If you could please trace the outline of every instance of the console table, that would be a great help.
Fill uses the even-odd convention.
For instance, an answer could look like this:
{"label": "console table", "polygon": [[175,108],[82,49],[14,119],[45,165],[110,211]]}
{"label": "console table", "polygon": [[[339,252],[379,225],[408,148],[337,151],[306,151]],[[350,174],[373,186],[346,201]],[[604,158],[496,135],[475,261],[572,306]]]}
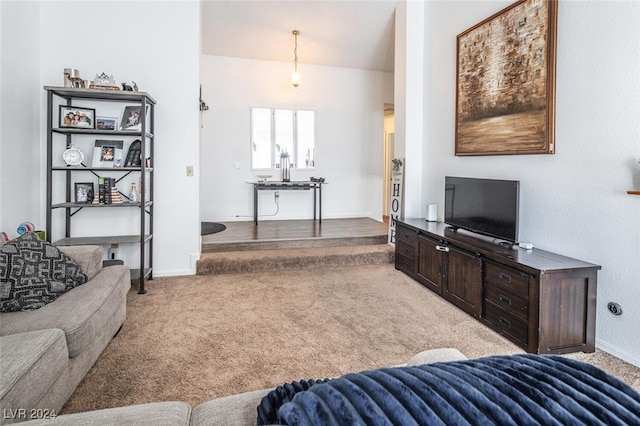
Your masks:
{"label": "console table", "polygon": [[592,353],[595,349],[596,299],[597,275],[601,266],[538,249],[509,248],[494,244],[490,240],[461,231],[453,232],[445,224],[428,222],[423,219],[406,219],[397,223],[396,242],[396,268],[404,272],[426,287],[529,352],[540,354],[559,354],[580,351]]}
{"label": "console table", "polygon": [[258,191],[263,190],[270,190],[274,191],[285,190],[313,190],[314,194],[313,201],[313,220],[316,220],[316,210],[319,222],[322,223],[322,185],[326,182],[308,181],[292,181],[288,182],[280,181],[253,181],[248,183],[253,185],[254,189],[254,221],[257,226],[258,224]]}

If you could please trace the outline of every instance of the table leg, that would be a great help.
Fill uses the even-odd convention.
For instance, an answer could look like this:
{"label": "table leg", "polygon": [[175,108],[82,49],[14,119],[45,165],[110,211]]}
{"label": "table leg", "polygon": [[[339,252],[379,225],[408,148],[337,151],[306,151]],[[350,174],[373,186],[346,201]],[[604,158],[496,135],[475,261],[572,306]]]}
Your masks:
{"label": "table leg", "polygon": [[316,207],[317,189],[317,185],[313,187],[314,192],[313,201],[313,219],[315,222],[316,218]]}
{"label": "table leg", "polygon": [[322,184],[318,184],[319,203],[319,223],[322,223]]}
{"label": "table leg", "polygon": [[258,186],[256,185],[254,185],[254,219],[255,225],[258,225]]}

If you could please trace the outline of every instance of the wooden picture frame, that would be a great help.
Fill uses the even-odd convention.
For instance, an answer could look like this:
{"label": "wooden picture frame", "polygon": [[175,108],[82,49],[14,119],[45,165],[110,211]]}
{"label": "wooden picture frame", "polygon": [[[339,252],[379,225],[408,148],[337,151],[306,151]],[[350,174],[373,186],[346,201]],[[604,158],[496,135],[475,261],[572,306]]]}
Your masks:
{"label": "wooden picture frame", "polygon": [[455,131],[455,156],[535,154],[553,154],[555,150],[555,99],[557,0],[520,0],[457,36],[456,116]]}

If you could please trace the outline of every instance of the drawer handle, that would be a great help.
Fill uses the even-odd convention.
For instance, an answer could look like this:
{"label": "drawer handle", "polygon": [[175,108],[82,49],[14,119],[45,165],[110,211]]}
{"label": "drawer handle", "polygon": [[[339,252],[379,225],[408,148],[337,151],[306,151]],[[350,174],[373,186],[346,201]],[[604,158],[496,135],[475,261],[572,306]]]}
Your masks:
{"label": "drawer handle", "polygon": [[511,322],[508,320],[502,317],[499,317],[499,322],[503,325],[510,329],[511,327]]}
{"label": "drawer handle", "polygon": [[499,300],[504,303],[508,305],[511,305],[511,300],[510,298],[505,296],[501,294],[500,296],[499,294]]}
{"label": "drawer handle", "polygon": [[449,247],[440,245],[436,245],[435,248],[436,250],[444,252],[449,252]]}
{"label": "drawer handle", "polygon": [[502,280],[510,283],[512,279],[511,276],[503,272],[500,272],[499,274],[499,278]]}

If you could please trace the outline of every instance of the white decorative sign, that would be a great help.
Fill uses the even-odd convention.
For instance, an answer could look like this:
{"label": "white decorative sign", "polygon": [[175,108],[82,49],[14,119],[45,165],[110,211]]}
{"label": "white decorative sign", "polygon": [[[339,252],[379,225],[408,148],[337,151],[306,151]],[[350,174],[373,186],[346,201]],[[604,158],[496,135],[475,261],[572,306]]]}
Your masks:
{"label": "white decorative sign", "polygon": [[389,226],[388,243],[395,246],[396,236],[396,224],[397,220],[402,218],[404,184],[404,158],[400,159],[393,159],[391,186],[389,220]]}

